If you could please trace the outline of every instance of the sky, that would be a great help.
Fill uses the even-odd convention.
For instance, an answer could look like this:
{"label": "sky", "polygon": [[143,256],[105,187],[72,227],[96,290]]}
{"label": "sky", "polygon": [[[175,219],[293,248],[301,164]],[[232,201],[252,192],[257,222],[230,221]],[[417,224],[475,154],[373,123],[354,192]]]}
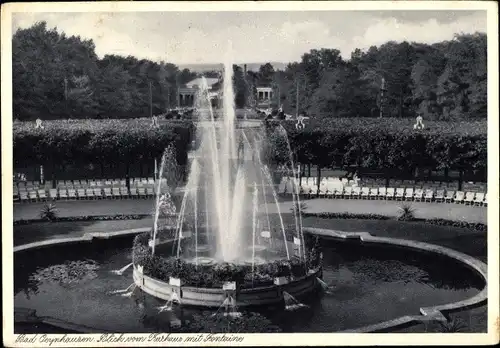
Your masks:
{"label": "sky", "polygon": [[26,28],[39,21],[46,21],[50,29],[55,27],[69,35],[75,35],[94,40],[99,58],[108,54],[131,55],[135,57],[181,64],[221,63],[230,46],[234,63],[286,62],[298,61],[303,53],[316,48],[334,48],[339,50],[344,58],[348,59],[355,48],[366,49],[373,45],[380,45],[388,41],[413,41],[425,43],[433,43],[445,40],[451,40],[456,33],[486,32],[486,11],[447,10],[429,11],[402,10],[398,11],[282,11],[202,12],[86,12],[63,13],[57,12],[13,13],[13,29]]}

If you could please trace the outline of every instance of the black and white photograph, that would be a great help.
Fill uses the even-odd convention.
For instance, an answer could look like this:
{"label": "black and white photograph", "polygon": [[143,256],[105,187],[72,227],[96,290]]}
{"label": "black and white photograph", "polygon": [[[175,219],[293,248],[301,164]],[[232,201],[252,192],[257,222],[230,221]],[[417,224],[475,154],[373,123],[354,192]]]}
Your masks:
{"label": "black and white photograph", "polygon": [[115,2],[2,4],[2,169],[3,321],[4,345],[14,347],[54,346],[259,345],[417,344],[444,342],[458,344],[499,343],[498,268],[498,6],[496,2],[401,1],[255,2]]}

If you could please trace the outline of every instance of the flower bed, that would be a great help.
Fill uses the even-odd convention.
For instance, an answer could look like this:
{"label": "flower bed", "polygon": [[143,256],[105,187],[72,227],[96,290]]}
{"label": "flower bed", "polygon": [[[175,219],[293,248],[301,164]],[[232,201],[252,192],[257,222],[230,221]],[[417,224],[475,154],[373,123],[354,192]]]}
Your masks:
{"label": "flower bed", "polygon": [[[315,217],[327,219],[348,219],[371,220],[389,220],[394,218],[388,216],[376,214],[362,214],[340,213],[304,213],[303,216],[306,217]],[[450,226],[470,229],[478,231],[487,231],[487,225],[482,223],[462,221],[458,221],[442,219],[425,219],[415,218],[410,221],[419,222],[423,222],[428,223],[433,225],[444,226]]]}
{"label": "flower bed", "polygon": [[15,220],[13,223],[14,226],[21,225],[25,225],[50,221],[53,222],[67,222],[90,221],[103,221],[126,220],[139,220],[151,217],[151,214],[120,214],[116,215],[95,215],[81,216],[61,217],[57,217],[51,220],[43,219],[25,219]]}
{"label": "flower bed", "polygon": [[133,261],[135,265],[141,265],[143,268],[144,275],[154,278],[161,281],[168,282],[170,277],[180,278],[186,286],[209,288],[221,288],[224,282],[229,281],[235,281],[243,288],[248,287],[273,285],[274,278],[281,277],[301,277],[306,275],[308,269],[314,268],[320,265],[320,259],[319,244],[315,244],[309,252],[308,262],[303,262],[297,259],[272,261],[261,265],[255,265],[255,273],[252,273],[252,266],[229,263],[222,263],[214,265],[196,265],[176,257],[165,257],[157,255],[152,255],[148,245],[150,237],[150,233],[144,233],[135,237],[133,247]]}

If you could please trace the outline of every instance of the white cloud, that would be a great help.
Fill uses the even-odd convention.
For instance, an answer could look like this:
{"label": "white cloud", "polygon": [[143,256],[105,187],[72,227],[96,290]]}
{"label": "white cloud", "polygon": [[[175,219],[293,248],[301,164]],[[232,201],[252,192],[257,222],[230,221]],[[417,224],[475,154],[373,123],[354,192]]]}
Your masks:
{"label": "white cloud", "polygon": [[[228,42],[232,42],[235,62],[291,61],[298,60],[302,54],[314,48],[338,48],[346,59],[355,48],[365,49],[373,45],[379,45],[390,40],[397,41],[415,41],[429,43],[452,39],[453,34],[461,32],[471,33],[477,31],[486,31],[485,13],[478,12],[465,16],[461,16],[449,23],[444,23],[432,18],[425,20],[412,22],[399,20],[395,18],[381,18],[373,14],[351,12],[344,18],[339,18],[339,11],[329,19],[323,14],[321,19],[315,18],[314,14],[305,13],[301,19],[292,19],[282,14],[262,16],[242,13],[234,15],[211,14],[202,20],[198,17],[191,17],[185,13],[178,15],[157,13],[73,13],[69,14],[53,13],[27,13],[14,15],[14,28],[20,27],[25,28],[40,20],[47,20],[49,28],[56,26],[67,34],[93,39],[96,46],[96,53],[101,57],[105,54],[133,55],[139,58],[159,59],[180,64],[185,63],[221,62],[228,47]],[[231,23],[224,27],[223,22]]]}

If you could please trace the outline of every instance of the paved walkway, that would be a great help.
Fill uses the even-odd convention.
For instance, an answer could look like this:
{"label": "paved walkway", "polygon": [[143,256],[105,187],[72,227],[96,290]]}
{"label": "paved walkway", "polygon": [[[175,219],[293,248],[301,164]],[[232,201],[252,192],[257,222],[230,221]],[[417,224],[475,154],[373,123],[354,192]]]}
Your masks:
{"label": "paved walkway", "polygon": [[[153,199],[144,200],[108,200],[86,201],[66,201],[56,202],[59,217],[74,216],[127,214],[151,214],[153,209]],[[346,212],[357,214],[366,214],[370,213],[391,216],[397,216],[401,202],[395,201],[327,199],[312,199],[303,201],[307,206],[306,212],[310,213],[333,212],[337,213]],[[487,207],[468,206],[459,204],[413,202],[412,206],[415,210],[415,217],[420,218],[440,218],[452,220],[487,223]],[[36,219],[45,203],[24,203],[15,205],[13,210],[14,220],[25,219]],[[288,201],[280,203],[280,212],[289,213],[293,203]],[[273,205],[269,205],[269,213],[275,213],[278,209]]]}

